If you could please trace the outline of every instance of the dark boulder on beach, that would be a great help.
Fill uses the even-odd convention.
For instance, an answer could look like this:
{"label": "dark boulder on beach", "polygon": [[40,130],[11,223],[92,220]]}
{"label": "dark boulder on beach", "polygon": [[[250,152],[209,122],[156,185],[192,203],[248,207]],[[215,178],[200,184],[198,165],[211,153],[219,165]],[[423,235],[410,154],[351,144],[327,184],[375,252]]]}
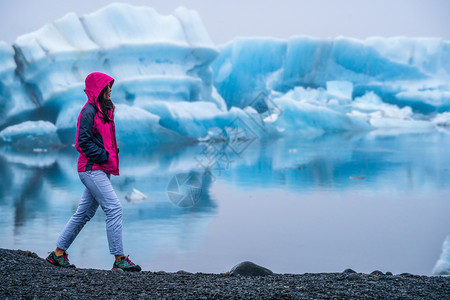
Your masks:
{"label": "dark boulder on beach", "polygon": [[233,267],[230,272],[231,275],[254,276],[260,276],[273,275],[272,271],[266,268],[249,261],[245,261]]}
{"label": "dark boulder on beach", "polygon": [[384,273],[378,270],[376,270],[370,273],[372,275],[379,276],[383,276],[384,274]]}

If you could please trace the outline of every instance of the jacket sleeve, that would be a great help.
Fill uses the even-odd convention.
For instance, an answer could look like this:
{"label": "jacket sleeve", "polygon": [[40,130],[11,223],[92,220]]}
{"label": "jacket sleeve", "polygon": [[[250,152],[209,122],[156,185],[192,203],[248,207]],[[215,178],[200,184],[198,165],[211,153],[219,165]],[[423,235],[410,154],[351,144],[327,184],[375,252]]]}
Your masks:
{"label": "jacket sleeve", "polygon": [[80,120],[78,136],[78,144],[81,149],[88,158],[95,163],[101,164],[106,162],[108,160],[109,154],[103,147],[103,142],[97,137],[93,134],[94,119],[96,112],[94,107],[87,105],[81,115]]}

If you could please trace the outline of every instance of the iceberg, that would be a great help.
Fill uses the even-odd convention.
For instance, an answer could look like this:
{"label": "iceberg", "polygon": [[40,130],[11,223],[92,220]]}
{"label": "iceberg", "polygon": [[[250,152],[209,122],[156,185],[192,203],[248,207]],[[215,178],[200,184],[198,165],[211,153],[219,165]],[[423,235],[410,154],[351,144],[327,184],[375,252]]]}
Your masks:
{"label": "iceberg", "polygon": [[59,147],[61,143],[57,134],[57,127],[48,121],[27,121],[22,123],[8,127],[0,132],[0,144],[10,145],[19,150],[31,150],[35,152],[45,151],[45,149]]}
{"label": "iceberg", "polygon": [[327,81],[326,84],[326,89],[329,96],[334,97],[338,99],[348,100],[352,101],[353,87],[353,83],[348,81]]}
{"label": "iceberg", "polygon": [[[178,8],[173,15],[162,16],[150,7],[135,7],[125,4],[115,3],[91,14],[79,17],[72,13],[31,33],[18,37],[12,47],[1,43],[0,55],[6,58],[0,71],[3,87],[1,91],[2,104],[6,105],[14,92],[6,80],[16,80],[28,91],[28,106],[38,109],[50,120],[57,123],[59,132],[66,132],[76,126],[75,120],[86,98],[83,92],[85,75],[95,71],[101,71],[112,75],[116,80],[112,99],[123,107],[147,108],[156,100],[168,103],[201,101],[211,103],[220,110],[226,110],[226,105],[212,85],[212,70],[209,63],[220,53],[211,41],[197,13],[183,8]],[[15,122],[18,114],[13,111],[6,115],[5,126]],[[140,121],[143,115],[139,112]],[[128,108],[124,112],[131,113]],[[11,75],[17,73],[16,77]]]}
{"label": "iceberg", "polygon": [[436,263],[432,271],[433,276],[434,275],[450,275],[450,236],[447,236],[442,246],[442,251],[440,257]]}
{"label": "iceberg", "polygon": [[245,109],[261,92],[269,95],[273,102],[280,107],[283,114],[274,125],[285,134],[297,134],[302,131],[314,134],[322,134],[328,132],[395,129],[399,133],[414,130],[432,130],[444,123],[436,121],[437,116],[446,112],[450,107],[449,41],[435,38],[389,38],[373,37],[362,40],[340,37],[333,39],[321,39],[303,36],[294,36],[287,40],[267,38],[238,38],[220,47],[221,55],[211,64],[215,72],[214,84],[228,105]]}
{"label": "iceberg", "polygon": [[[352,83],[353,87],[352,97],[361,96],[368,91],[373,91],[390,103],[405,105],[414,103],[406,98],[415,99],[417,95],[432,91],[434,101],[430,101],[429,106],[436,110],[444,110],[448,108],[449,77],[450,41],[433,38],[384,38],[374,37],[363,40],[340,37],[333,39],[323,39],[301,36],[296,36],[286,40],[279,40],[268,38],[238,38],[220,47],[221,54],[212,64],[216,74],[214,84],[227,103],[239,107],[244,107],[261,91],[268,93],[273,91],[284,92],[299,86],[314,88],[329,88],[332,82],[346,81]],[[419,110],[421,105],[412,105]],[[420,104],[421,99],[417,99]]]}
{"label": "iceberg", "polygon": [[[112,94],[116,107],[117,133],[119,145],[130,146],[201,142],[224,137],[237,128],[247,131],[251,137],[261,138],[298,135],[315,136],[327,133],[395,130],[398,134],[417,128],[422,131],[446,128],[450,122],[446,112],[450,109],[450,41],[435,38],[375,37],[359,40],[346,37],[323,39],[305,36],[294,36],[286,40],[270,38],[237,38],[219,47],[213,43],[197,12],[181,7],[169,15],[161,15],[152,8],[113,3],[95,12],[80,17],[72,12],[33,32],[18,37],[12,46],[0,41],[0,131],[30,120],[39,120],[55,124],[57,137],[64,145],[74,144],[77,117],[86,99],[83,91],[85,76],[94,71],[106,72],[116,79]],[[33,123],[26,123],[31,134],[35,130]]]}
{"label": "iceberg", "polygon": [[22,84],[20,79],[15,72],[17,66],[14,59],[15,52],[13,47],[0,40],[0,126],[2,126],[10,116],[23,114],[37,108],[36,106],[28,94],[26,86]]}
{"label": "iceberg", "polygon": [[[101,70],[116,78],[115,97],[124,103],[134,103],[150,98],[192,101],[200,99],[214,101],[211,95],[212,73],[208,65],[219,53],[207,36],[198,36],[204,33],[199,16],[194,12],[179,7],[172,16],[161,16],[149,7],[135,7],[125,4],[113,4],[94,13],[80,18],[72,13],[29,34],[18,37],[14,44],[18,72],[25,84],[29,86],[37,103],[42,106],[53,105],[68,105],[72,102],[83,98],[83,87],[85,75],[95,70]],[[196,23],[197,28],[189,24]]]}

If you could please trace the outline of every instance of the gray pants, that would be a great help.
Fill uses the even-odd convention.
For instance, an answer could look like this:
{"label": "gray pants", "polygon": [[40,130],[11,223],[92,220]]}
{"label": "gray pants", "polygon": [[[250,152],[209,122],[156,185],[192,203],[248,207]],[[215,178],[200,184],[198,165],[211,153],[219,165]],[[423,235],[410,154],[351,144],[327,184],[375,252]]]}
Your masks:
{"label": "gray pants", "polygon": [[86,223],[94,216],[99,204],[106,215],[106,229],[110,253],[114,255],[119,255],[124,254],[122,240],[122,206],[110,182],[110,174],[96,170],[94,171],[79,172],[79,176],[82,182],[86,186],[77,210],[65,226],[57,241],[56,246],[63,250],[67,250]]}

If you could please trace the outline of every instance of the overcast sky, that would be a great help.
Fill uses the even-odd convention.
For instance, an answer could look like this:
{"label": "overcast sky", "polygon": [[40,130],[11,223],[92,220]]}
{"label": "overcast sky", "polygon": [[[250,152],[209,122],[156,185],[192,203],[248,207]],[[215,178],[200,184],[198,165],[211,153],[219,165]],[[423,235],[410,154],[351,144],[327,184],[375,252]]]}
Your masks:
{"label": "overcast sky", "polygon": [[261,0],[147,0],[110,1],[104,0],[79,0],[73,1],[51,0],[0,0],[0,40],[12,43],[19,35],[36,30],[42,26],[71,12],[75,12],[79,16],[95,11],[111,2],[126,2],[137,5],[153,6],[160,14],[169,14],[177,7],[181,5],[198,11],[213,41],[220,45],[238,36],[268,36],[280,38],[287,38],[293,35],[307,35],[317,37],[335,37],[340,35],[362,39],[366,37],[375,35],[379,36],[440,37],[450,40],[450,0],[296,0],[277,0],[273,1]]}

